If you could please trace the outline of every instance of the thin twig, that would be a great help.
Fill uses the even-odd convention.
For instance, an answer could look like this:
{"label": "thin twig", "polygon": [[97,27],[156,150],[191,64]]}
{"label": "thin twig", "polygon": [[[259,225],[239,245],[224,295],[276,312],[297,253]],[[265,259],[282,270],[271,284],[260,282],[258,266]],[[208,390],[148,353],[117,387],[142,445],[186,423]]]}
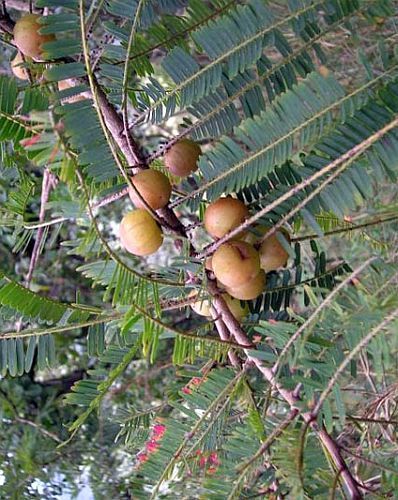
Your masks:
{"label": "thin twig", "polygon": [[[320,429],[311,412],[303,412],[298,403],[300,400],[297,390],[286,390],[277,380],[271,369],[263,365],[263,362],[252,354],[250,350],[244,349],[246,356],[257,368],[274,389],[282,396],[289,405],[292,410],[298,410],[306,423],[315,433],[329,454],[332,460],[336,470],[341,471],[341,476],[343,481],[353,500],[358,500],[362,498],[357,482],[352,475],[339,451],[339,447],[325,429]],[[231,335],[239,344],[244,345],[248,340],[240,325],[232,315],[229,310],[224,300],[217,290],[216,284],[209,279],[209,290],[214,296],[213,301],[214,307],[221,316]]]}
{"label": "thin twig", "polygon": [[366,260],[364,263],[359,266],[336,287],[320,304],[308,318],[289,339],[283,348],[277,360],[271,369],[274,374],[276,374],[285,356],[292,345],[318,316],[333,300],[343,288],[347,285],[365,269],[378,258],[373,257]]}
{"label": "thin twig", "polygon": [[[219,337],[223,340],[230,340],[230,336],[225,324],[213,306],[211,306],[210,309],[211,315],[215,321],[215,325],[219,334]],[[233,367],[237,369],[241,369],[241,364],[238,357],[236,353],[232,351],[228,351],[228,357],[230,362]]]}
{"label": "thin twig", "polygon": [[286,417],[269,435],[261,445],[257,452],[246,462],[242,465],[238,467],[238,470],[243,473],[248,467],[265,453],[269,448],[272,444],[296,418],[300,412],[296,409],[292,409]]}
{"label": "thin twig", "polygon": [[[323,237],[331,236],[334,235],[366,228],[371,226],[384,224],[390,222],[396,221],[398,218],[398,214],[393,216],[389,216],[384,219],[380,217],[371,220],[371,221],[356,225],[353,225],[324,232]],[[314,239],[319,238],[319,234],[310,234],[291,238],[292,243],[296,242],[300,242]]]}
{"label": "thin twig", "polygon": [[398,318],[398,308],[391,313],[378,325],[374,328],[352,349],[339,366],[330,380],[327,386],[321,394],[312,412],[314,418],[317,416],[323,404],[329,395],[340,376],[348,365],[355,357],[371,340],[391,323]]}

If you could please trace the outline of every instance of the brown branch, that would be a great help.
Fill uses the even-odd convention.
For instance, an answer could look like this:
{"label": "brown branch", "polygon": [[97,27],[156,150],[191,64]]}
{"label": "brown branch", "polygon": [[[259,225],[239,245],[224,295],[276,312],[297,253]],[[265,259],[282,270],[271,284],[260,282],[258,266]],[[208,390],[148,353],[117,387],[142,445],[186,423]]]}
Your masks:
{"label": "brown branch", "polygon": [[91,204],[92,208],[99,208],[107,205],[128,195],[129,191],[129,189],[130,188],[126,187],[121,190],[108,196],[103,198],[100,200],[96,202]]}
{"label": "brown branch", "polygon": [[292,409],[286,417],[269,435],[261,445],[257,452],[246,462],[243,465],[239,466],[239,470],[242,473],[254,462],[266,452],[272,444],[295,419],[299,413],[298,409]]}
{"label": "brown branch", "polygon": [[[341,454],[338,446],[325,429],[319,428],[312,412],[304,412],[298,405],[300,398],[298,392],[298,387],[294,390],[287,390],[279,383],[271,369],[263,365],[262,361],[251,354],[250,350],[244,349],[247,359],[252,362],[263,375],[270,384],[283,398],[289,405],[292,411],[298,411],[304,420],[311,428],[323,445],[329,454],[337,471],[341,471],[341,477],[350,495],[350,499],[357,500],[362,498],[357,482],[352,475],[345,462]],[[209,291],[214,295],[213,304],[215,309],[221,317],[228,329],[231,336],[241,345],[249,343],[247,336],[229,310],[227,305],[218,290],[215,282],[209,279]]]}
{"label": "brown branch", "polygon": [[[230,336],[228,330],[225,324],[213,306],[211,306],[210,309],[211,314],[215,322],[215,325],[219,334],[220,338],[223,340],[230,341]],[[232,366],[237,369],[241,369],[241,364],[239,359],[236,353],[232,351],[228,351],[228,357],[230,361]]]}
{"label": "brown branch", "polygon": [[135,173],[141,169],[147,168],[147,164],[138,144],[129,133],[126,133],[122,119],[117,112],[114,107],[108,100],[106,95],[96,80],[94,80],[100,109],[107,127],[114,140],[125,157],[129,166],[133,171]]}
{"label": "brown branch", "polygon": [[7,9],[2,9],[2,11],[0,15],[0,31],[1,31],[7,34],[12,35],[13,33],[13,29],[15,24],[11,18],[6,10]]}
{"label": "brown branch", "polygon": [[[40,205],[39,218],[40,223],[44,221],[45,217],[46,205],[48,201],[51,189],[55,187],[57,183],[57,180],[54,174],[50,172],[51,171],[47,168],[43,172],[42,188]],[[45,228],[41,226],[38,229],[31,257],[28,273],[25,280],[25,286],[29,288],[33,275],[34,270],[39,258],[41,246],[43,241],[44,233]]]}
{"label": "brown branch", "polygon": [[[13,9],[21,11],[29,12],[30,10],[30,2],[25,0],[7,0],[5,1],[7,8]],[[40,9],[37,9],[33,8],[33,11],[37,11]]]}

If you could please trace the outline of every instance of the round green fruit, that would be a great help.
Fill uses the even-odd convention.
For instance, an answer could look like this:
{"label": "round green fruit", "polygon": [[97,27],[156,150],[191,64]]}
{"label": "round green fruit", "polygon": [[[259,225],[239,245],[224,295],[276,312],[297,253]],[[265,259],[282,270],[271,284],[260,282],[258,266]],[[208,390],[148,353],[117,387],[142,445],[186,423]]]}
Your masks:
{"label": "round green fruit", "polygon": [[[199,315],[207,317],[210,317],[211,315],[210,309],[211,305],[209,299],[203,299],[201,296],[200,299],[196,302],[192,303],[191,306],[192,310]],[[196,290],[192,290],[187,297],[191,298],[195,297],[199,294]]]}
{"label": "round green fruit", "polygon": [[222,295],[222,296],[226,303],[233,316],[234,316],[237,321],[241,321],[249,312],[249,308],[248,308],[247,304],[242,305],[240,301],[233,298],[229,295],[227,293]]}
{"label": "round green fruit", "polygon": [[[247,315],[249,311],[247,305],[242,306],[239,300],[235,300],[228,294],[224,293],[222,296],[226,303],[230,311],[237,321],[240,321],[243,317]],[[201,299],[191,305],[191,308],[199,315],[207,317],[211,317],[211,301],[208,299]],[[189,297],[193,297],[197,296],[198,292],[194,290],[190,292]]]}

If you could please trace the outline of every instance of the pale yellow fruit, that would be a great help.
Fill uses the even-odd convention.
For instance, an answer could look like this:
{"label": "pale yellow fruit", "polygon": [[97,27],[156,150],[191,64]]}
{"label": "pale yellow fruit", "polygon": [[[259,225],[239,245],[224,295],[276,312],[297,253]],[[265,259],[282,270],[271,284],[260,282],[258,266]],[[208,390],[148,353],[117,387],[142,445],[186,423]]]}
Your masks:
{"label": "pale yellow fruit", "polygon": [[[191,306],[192,310],[198,314],[199,315],[207,317],[211,317],[211,313],[210,310],[211,304],[209,300],[202,297],[201,295],[197,302],[194,302]],[[195,290],[193,290],[189,293],[188,297],[196,297],[199,293]]]}
{"label": "pale yellow fruit", "polygon": [[[153,210],[157,210],[166,206],[170,199],[172,189],[169,180],[166,175],[159,171],[150,169],[146,169],[136,174],[131,180],[134,185],[144,199]],[[129,195],[132,201],[137,208],[146,208],[136,192],[131,187],[129,190]]]}
{"label": "pale yellow fruit", "polygon": [[[249,312],[247,305],[242,306],[239,300],[235,300],[227,294],[223,294],[222,296],[226,303],[233,316],[239,321]],[[207,317],[211,317],[211,302],[209,299],[205,299],[201,298],[195,303],[191,304],[191,308],[199,315]],[[198,295],[198,291],[194,290],[189,293],[188,297],[194,297]]]}
{"label": "pale yellow fruit", "polygon": [[[277,269],[281,267],[286,265],[289,257],[289,253],[288,253],[280,242],[277,236],[278,232],[265,239],[262,243],[259,250],[261,267],[265,272],[269,272]],[[290,243],[290,237],[286,231],[281,231],[286,240]]]}
{"label": "pale yellow fruit", "polygon": [[11,69],[14,75],[18,78],[22,80],[29,80],[28,70],[24,66],[23,68],[24,62],[24,61],[20,52],[19,51],[11,62]]}
{"label": "pale yellow fruit", "polygon": [[230,241],[218,247],[212,258],[213,271],[217,279],[227,287],[237,287],[242,285],[256,276],[260,270],[260,260],[258,252],[248,243],[241,241]]}
{"label": "pale yellow fruit", "polygon": [[182,139],[174,144],[165,154],[164,159],[165,165],[173,175],[180,177],[186,177],[198,169],[198,159],[201,153],[201,149],[199,145],[193,141],[186,139]]}
{"label": "pale yellow fruit", "polygon": [[330,71],[326,66],[322,65],[318,67],[318,72],[319,70],[320,75],[326,78],[330,75]]}
{"label": "pale yellow fruit", "polygon": [[228,293],[233,297],[240,300],[252,300],[256,298],[264,291],[266,280],[265,272],[262,269],[254,278],[246,282],[238,287],[232,288],[227,288]]}
{"label": "pale yellow fruit", "polygon": [[242,307],[240,300],[233,299],[230,295],[226,294],[221,295],[224,299],[230,311],[237,321],[241,321],[249,312],[249,309],[246,303]]}
{"label": "pale yellow fruit", "polygon": [[42,58],[42,44],[55,40],[55,36],[52,34],[40,34],[39,31],[43,26],[39,23],[41,16],[34,14],[26,14],[19,19],[16,23],[13,30],[15,44],[24,55],[37,59]]}
{"label": "pale yellow fruit", "polygon": [[142,256],[149,255],[157,251],[163,243],[163,236],[161,228],[147,211],[142,209],[137,209],[126,214],[123,218],[120,225],[119,234],[121,243],[127,251],[135,255]]}
{"label": "pale yellow fruit", "polygon": [[208,233],[214,238],[221,238],[230,231],[240,225],[248,217],[249,213],[247,208],[244,203],[237,199],[230,197],[220,198],[208,206],[204,215],[204,226]]}

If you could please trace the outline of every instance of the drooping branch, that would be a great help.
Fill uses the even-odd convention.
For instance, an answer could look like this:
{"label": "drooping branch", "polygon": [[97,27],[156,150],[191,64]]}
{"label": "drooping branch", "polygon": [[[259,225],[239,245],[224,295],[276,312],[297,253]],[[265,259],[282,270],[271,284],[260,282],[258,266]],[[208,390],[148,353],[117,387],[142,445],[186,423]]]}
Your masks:
{"label": "drooping branch", "polygon": [[[292,390],[285,389],[277,380],[271,369],[265,366],[261,360],[251,354],[250,350],[244,348],[244,352],[247,358],[262,374],[274,390],[278,392],[289,405],[291,410],[298,411],[303,419],[310,427],[317,436],[329,454],[332,460],[336,470],[340,475],[350,495],[350,499],[357,500],[362,498],[357,482],[352,475],[340,452],[339,447],[325,429],[321,429],[317,423],[312,412],[304,412],[298,404],[300,400],[299,393],[299,386]],[[239,344],[244,345],[249,342],[249,340],[240,325],[232,315],[227,306],[224,300],[218,291],[215,283],[210,282],[209,289],[214,296],[213,301],[214,307],[223,320],[228,329],[230,334]]]}

